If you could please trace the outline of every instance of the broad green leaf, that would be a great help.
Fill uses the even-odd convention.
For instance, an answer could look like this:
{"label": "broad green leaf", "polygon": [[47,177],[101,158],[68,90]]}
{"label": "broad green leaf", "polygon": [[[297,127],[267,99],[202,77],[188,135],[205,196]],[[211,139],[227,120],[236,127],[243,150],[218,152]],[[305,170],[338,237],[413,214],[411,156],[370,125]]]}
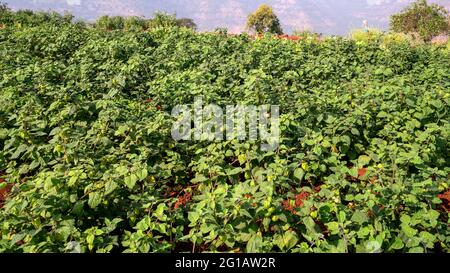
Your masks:
{"label": "broad green leaf", "polygon": [[247,253],[260,253],[262,250],[263,245],[262,236],[258,234],[254,234],[247,243],[246,250]]}
{"label": "broad green leaf", "polygon": [[355,222],[361,225],[362,224],[368,221],[368,217],[366,213],[358,210],[359,211],[355,211],[351,219],[351,221]]}
{"label": "broad green leaf", "polygon": [[402,240],[398,237],[396,237],[395,241],[392,243],[391,248],[392,249],[397,250],[402,249],[404,248],[404,244]]}
{"label": "broad green leaf", "polygon": [[301,181],[302,181],[305,174],[305,171],[301,168],[297,168],[294,172],[294,177]]}
{"label": "broad green leaf", "polygon": [[102,194],[99,192],[91,192],[93,193],[89,193],[89,197],[88,204],[91,208],[95,208],[101,203],[102,199]]}
{"label": "broad green leaf", "polygon": [[113,192],[117,187],[118,186],[116,182],[112,181],[107,181],[105,184],[105,193],[103,194],[107,195]]}
{"label": "broad green leaf", "polygon": [[136,174],[132,174],[124,178],[125,185],[130,189],[133,189],[135,187],[136,183],[138,180],[138,178]]}
{"label": "broad green leaf", "polygon": [[142,168],[144,169],[139,170],[136,174],[140,182],[141,181],[142,181],[146,179],[148,175],[148,172],[146,168]]}
{"label": "broad green leaf", "polygon": [[292,248],[296,245],[298,241],[298,237],[296,233],[293,231],[288,231],[284,233],[283,238],[283,245],[285,250],[288,250]]}
{"label": "broad green leaf", "polygon": [[366,155],[361,155],[360,157],[359,155],[358,162],[361,166],[365,166],[369,164],[371,160],[371,157],[370,157]]}

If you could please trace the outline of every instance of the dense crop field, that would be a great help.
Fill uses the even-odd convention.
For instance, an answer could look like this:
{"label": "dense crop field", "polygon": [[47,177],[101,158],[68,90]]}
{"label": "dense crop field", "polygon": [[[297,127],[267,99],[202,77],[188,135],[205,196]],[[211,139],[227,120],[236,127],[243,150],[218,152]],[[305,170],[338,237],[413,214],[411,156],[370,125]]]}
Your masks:
{"label": "dense crop field", "polygon": [[[252,252],[450,252],[449,206],[450,150],[450,57],[447,49],[433,46],[411,46],[404,43],[360,43],[340,38],[321,41],[292,41],[267,37],[252,39],[245,35],[232,36],[210,33],[199,33],[179,28],[154,30],[147,32],[102,31],[73,25],[61,26],[44,25],[37,27],[6,27],[0,30],[0,186],[0,252],[202,252],[213,251]],[[263,152],[258,141],[176,141],[171,137],[172,109],[177,104],[190,104],[201,94],[204,100],[221,106],[241,104],[281,106],[281,144],[275,152]]]}

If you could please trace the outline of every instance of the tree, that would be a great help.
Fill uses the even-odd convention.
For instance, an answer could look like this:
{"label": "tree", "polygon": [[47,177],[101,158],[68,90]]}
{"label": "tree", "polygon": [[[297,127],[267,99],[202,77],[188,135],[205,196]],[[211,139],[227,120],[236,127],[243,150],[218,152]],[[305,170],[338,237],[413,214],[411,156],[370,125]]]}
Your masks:
{"label": "tree", "polygon": [[265,4],[263,4],[253,13],[248,16],[247,23],[247,28],[254,31],[258,34],[267,33],[278,34],[282,34],[283,32],[278,18],[271,7]]}
{"label": "tree", "polygon": [[5,12],[9,11],[9,8],[6,3],[0,2],[0,14],[1,14]]}
{"label": "tree", "polygon": [[186,18],[179,18],[181,19],[177,19],[177,25],[181,27],[191,28],[192,29],[196,30],[197,28],[197,26],[193,20],[194,19]]}
{"label": "tree", "polygon": [[214,33],[221,35],[227,36],[228,34],[228,29],[224,27],[217,27],[219,28],[215,28]]}
{"label": "tree", "polygon": [[400,13],[392,16],[390,21],[391,28],[394,32],[411,33],[416,33],[425,41],[429,41],[434,37],[440,34],[448,32],[450,28],[448,18],[448,11],[443,7],[436,4],[428,4],[426,0],[417,0]]}
{"label": "tree", "polygon": [[101,17],[96,21],[95,25],[97,28],[110,31],[111,30],[116,30],[123,29],[125,20],[123,17],[119,16],[115,16],[111,17],[106,15]]}
{"label": "tree", "polygon": [[11,14],[10,10],[6,4],[2,2],[0,2],[0,28],[3,28],[4,26],[4,24],[10,23],[11,19]]}
{"label": "tree", "polygon": [[96,28],[105,29],[105,30],[110,28],[110,20],[109,16],[105,15],[100,17],[99,17],[95,23],[95,26]]}
{"label": "tree", "polygon": [[171,27],[178,26],[177,20],[175,15],[171,15],[164,13],[160,12],[156,12],[154,16],[149,22],[149,26],[150,28],[165,27]]}
{"label": "tree", "polygon": [[147,22],[145,18],[135,16],[131,16],[131,17],[126,18],[124,22],[124,29],[127,30],[145,30],[147,27]]}
{"label": "tree", "polygon": [[111,22],[113,29],[118,29],[120,30],[124,28],[124,23],[125,19],[123,17],[119,16],[113,16],[115,17],[110,17],[111,21]]}

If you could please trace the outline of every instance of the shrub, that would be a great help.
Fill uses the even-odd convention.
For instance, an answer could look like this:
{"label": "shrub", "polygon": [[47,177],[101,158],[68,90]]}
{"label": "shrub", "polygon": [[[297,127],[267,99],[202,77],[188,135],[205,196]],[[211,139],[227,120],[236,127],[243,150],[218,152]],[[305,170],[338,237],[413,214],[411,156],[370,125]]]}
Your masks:
{"label": "shrub", "polygon": [[394,44],[400,44],[404,43],[411,44],[413,41],[414,40],[412,36],[407,34],[402,33],[398,33],[388,32],[389,33],[384,33],[381,37],[381,44],[386,47],[387,46]]}
{"label": "shrub", "polygon": [[366,44],[379,41],[383,34],[381,31],[375,28],[371,28],[367,30],[362,29],[358,29],[354,30],[350,33],[350,38],[360,43],[362,43]]}
{"label": "shrub", "polygon": [[448,12],[444,7],[434,4],[429,5],[426,0],[417,0],[400,13],[396,14],[391,17],[391,28],[394,32],[413,33],[418,33],[421,38],[426,42],[428,42],[434,37],[440,34],[447,33],[450,29]]}
{"label": "shrub", "polygon": [[155,13],[154,17],[148,21],[148,27],[151,28],[165,28],[178,26],[178,23],[175,15],[171,15],[166,13],[158,12],[156,13]]}
{"label": "shrub", "polygon": [[133,16],[129,17],[127,17],[124,22],[124,29],[127,30],[143,30],[147,29],[148,23],[146,19],[141,17]]}

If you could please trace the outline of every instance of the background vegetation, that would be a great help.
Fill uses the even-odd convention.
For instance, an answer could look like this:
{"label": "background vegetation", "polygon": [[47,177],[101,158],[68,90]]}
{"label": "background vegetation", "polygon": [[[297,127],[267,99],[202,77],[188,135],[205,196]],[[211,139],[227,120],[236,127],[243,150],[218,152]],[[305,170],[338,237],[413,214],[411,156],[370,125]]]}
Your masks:
{"label": "background vegetation", "polygon": [[425,0],[418,0],[410,5],[401,13],[391,16],[391,28],[394,32],[411,33],[416,34],[425,41],[429,41],[434,37],[440,34],[448,34],[450,30],[450,22],[448,12],[445,8],[435,4],[430,4]]}

